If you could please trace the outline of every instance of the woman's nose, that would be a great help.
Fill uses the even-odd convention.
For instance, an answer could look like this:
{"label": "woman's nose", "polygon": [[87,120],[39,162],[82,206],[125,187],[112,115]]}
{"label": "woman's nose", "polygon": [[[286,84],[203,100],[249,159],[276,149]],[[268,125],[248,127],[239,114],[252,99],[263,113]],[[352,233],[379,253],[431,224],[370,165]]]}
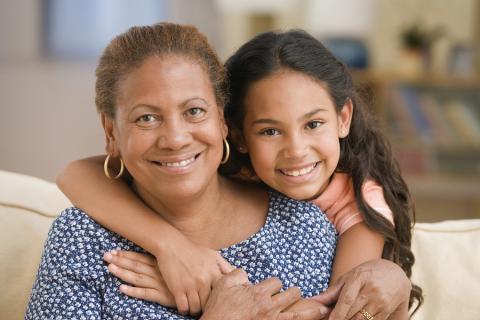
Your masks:
{"label": "woman's nose", "polygon": [[177,119],[168,119],[164,124],[159,133],[158,141],[158,145],[160,148],[174,150],[179,150],[190,144],[192,140],[192,136],[189,125]]}

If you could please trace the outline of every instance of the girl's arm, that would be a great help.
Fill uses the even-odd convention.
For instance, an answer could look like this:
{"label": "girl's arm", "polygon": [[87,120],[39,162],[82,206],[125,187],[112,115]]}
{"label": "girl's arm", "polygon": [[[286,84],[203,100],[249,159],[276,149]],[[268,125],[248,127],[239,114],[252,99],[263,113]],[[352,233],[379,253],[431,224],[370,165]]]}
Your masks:
{"label": "girl's arm", "polygon": [[365,223],[361,222],[351,227],[340,235],[337,245],[333,267],[332,276],[329,283],[333,284],[337,281],[339,277],[361,264],[367,261],[381,258],[385,240],[383,236],[367,227]]}
{"label": "girl's arm", "polygon": [[215,251],[196,245],[188,240],[176,229],[151,210],[134,194],[125,181],[106,179],[103,170],[104,155],[72,162],[63,170],[57,178],[57,183],[59,187],[72,202],[76,206],[88,213],[90,217],[109,229],[127,238],[151,253],[157,258],[158,266],[170,291],[175,298],[175,302],[179,312],[195,314],[199,312],[206,301],[210,292],[212,283],[221,276],[223,272],[231,271],[231,266]]}

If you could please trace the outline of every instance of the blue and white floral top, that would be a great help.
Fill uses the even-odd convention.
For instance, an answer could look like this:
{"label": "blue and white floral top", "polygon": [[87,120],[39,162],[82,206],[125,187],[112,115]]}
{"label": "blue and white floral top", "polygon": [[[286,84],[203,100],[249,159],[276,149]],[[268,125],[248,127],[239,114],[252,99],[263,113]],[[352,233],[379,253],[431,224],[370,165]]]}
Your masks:
{"label": "blue and white floral top", "polygon": [[[102,257],[105,252],[114,249],[130,250],[143,252],[143,250],[128,240],[102,227],[77,208],[68,208],[55,220],[49,233],[26,313],[26,319],[191,319],[180,315],[173,310],[157,304],[128,297],[117,290],[122,281],[109,273]],[[324,291],[328,286],[336,243],[336,231],[319,208],[309,203],[293,200],[273,191],[269,191],[269,207],[265,225],[255,234],[248,239],[219,251],[233,266],[245,268],[251,281],[256,283],[273,276],[277,277],[283,282],[284,288],[299,286],[304,297],[310,297]]]}

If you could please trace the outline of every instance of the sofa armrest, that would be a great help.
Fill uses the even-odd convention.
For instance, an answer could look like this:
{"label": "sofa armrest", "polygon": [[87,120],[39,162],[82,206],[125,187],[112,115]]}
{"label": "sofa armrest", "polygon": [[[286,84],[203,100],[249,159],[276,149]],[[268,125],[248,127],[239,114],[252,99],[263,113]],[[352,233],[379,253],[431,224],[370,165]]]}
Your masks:
{"label": "sofa armrest", "polygon": [[472,219],[470,220],[454,220],[435,223],[417,223],[414,229],[412,243],[412,247],[416,260],[413,270],[412,281],[423,289],[425,302],[412,319],[418,320],[467,319],[480,319],[480,219]]}
{"label": "sofa armrest", "polygon": [[0,170],[0,281],[1,285],[0,296],[0,320],[23,319],[26,306],[41,257],[44,242],[51,224],[54,219],[62,210],[72,205],[53,183],[33,177]]}

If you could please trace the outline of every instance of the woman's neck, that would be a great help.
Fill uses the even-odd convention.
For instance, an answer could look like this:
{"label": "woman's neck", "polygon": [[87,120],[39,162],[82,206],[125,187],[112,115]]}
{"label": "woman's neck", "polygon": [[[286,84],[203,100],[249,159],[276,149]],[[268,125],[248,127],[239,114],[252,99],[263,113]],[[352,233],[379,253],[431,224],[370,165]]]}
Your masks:
{"label": "woman's neck", "polygon": [[177,196],[156,196],[137,185],[135,190],[147,205],[169,223],[180,231],[188,238],[195,243],[215,249],[225,247],[247,238],[261,228],[265,220],[268,204],[268,197],[266,192],[259,192],[258,188],[247,187],[218,175],[205,189],[200,192],[183,197]]}

